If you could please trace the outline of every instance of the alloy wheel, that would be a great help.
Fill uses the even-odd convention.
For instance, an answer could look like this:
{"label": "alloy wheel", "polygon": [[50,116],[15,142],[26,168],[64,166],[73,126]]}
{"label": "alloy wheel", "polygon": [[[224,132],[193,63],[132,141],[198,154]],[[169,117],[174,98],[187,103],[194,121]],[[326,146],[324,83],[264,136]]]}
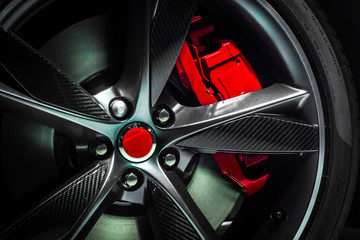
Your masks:
{"label": "alloy wheel", "polygon": [[[123,6],[125,15],[107,14],[89,17],[60,31],[37,50],[18,36],[16,26],[33,10],[20,1],[6,7],[14,9],[12,14],[2,16],[0,62],[10,75],[0,86],[0,104],[4,114],[3,126],[11,126],[20,116],[45,126],[61,144],[54,143],[58,151],[55,158],[59,161],[64,181],[15,220],[7,223],[2,233],[4,240],[27,236],[39,239],[72,238],[96,238],[109,231],[109,239],[120,232],[101,225],[101,219],[109,218],[112,222],[125,209],[141,213],[136,220],[138,226],[144,214],[151,229],[133,230],[147,232],[156,239],[208,239],[231,238],[239,227],[256,222],[248,215],[255,214],[258,226],[243,235],[260,238],[271,229],[277,229],[271,237],[286,236],[297,238],[303,235],[319,200],[326,155],[326,112],[323,107],[323,99],[316,75],[303,47],[287,23],[267,1],[214,1],[200,2],[192,0],[168,1],[129,1]],[[222,34],[227,34],[244,53],[254,69],[263,89],[206,105],[200,104],[180,85],[174,87],[169,79],[176,72],[174,68],[195,16],[201,16],[215,26]],[[86,30],[91,39],[96,39],[96,30],[115,19],[123,21],[110,27],[110,31],[121,25],[121,46],[116,48],[121,56],[120,64],[113,66],[110,58],[94,72],[85,67],[86,78],[68,60],[86,52],[81,46]],[[268,156],[266,164],[244,173],[247,182],[266,176],[264,184],[252,191],[230,174],[222,175],[213,154],[237,156]],[[200,188],[209,189],[218,183],[229,196],[224,196],[223,206],[217,206],[222,199],[207,201],[209,195],[196,195]],[[5,143],[1,155],[6,158],[4,166],[15,168],[18,161],[11,162]],[[13,189],[21,183],[10,170],[6,178],[13,183]],[[79,37],[79,43],[67,46],[65,36]],[[200,178],[210,179],[209,170],[214,176],[214,182],[197,182]],[[8,139],[11,133],[2,128],[2,139]],[[29,1],[41,11],[41,1]],[[261,212],[258,208],[262,202],[265,210]],[[57,47],[65,53],[58,56]]]}

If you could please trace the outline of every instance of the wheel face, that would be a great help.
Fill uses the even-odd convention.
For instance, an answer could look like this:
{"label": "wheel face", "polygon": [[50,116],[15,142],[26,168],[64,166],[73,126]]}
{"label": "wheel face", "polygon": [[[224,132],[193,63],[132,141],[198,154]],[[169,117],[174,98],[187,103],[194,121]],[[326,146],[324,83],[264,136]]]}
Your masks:
{"label": "wheel face", "polygon": [[[44,8],[45,1],[13,2],[0,11],[0,43],[0,63],[10,75],[0,86],[0,103],[3,114],[1,137],[1,158],[9,192],[17,204],[25,202],[23,211],[16,220],[4,221],[1,236],[5,239],[24,237],[39,239],[67,238],[116,239],[120,236],[124,239],[232,239],[239,237],[258,239],[282,239],[318,236],[323,230],[323,207],[316,202],[328,203],[333,190],[328,188],[323,176],[346,176],[356,157],[350,156],[345,170],[332,170],[340,163],[332,148],[343,151],[356,139],[348,100],[346,83],[339,83],[331,63],[324,62],[324,42],[315,52],[316,44],[306,42],[313,32],[294,35],[294,27],[301,32],[310,21],[303,23],[297,13],[309,17],[310,12],[301,9],[306,2],[287,4],[282,1],[187,1],[164,0],[155,2],[128,1],[114,14],[112,4],[103,8],[91,7],[90,15],[73,10],[74,15],[64,28],[61,22],[49,35],[39,40],[38,49],[32,48],[26,39],[33,39],[29,34],[45,17],[56,18],[56,8],[66,8],[66,4],[57,1]],[[35,161],[22,164],[23,159],[30,156]],[[34,178],[34,182],[27,182],[22,190],[25,178]],[[338,198],[349,198],[348,193],[342,192]],[[328,232],[339,227],[331,222]],[[24,151],[17,151],[19,138]],[[346,185],[355,181],[347,178]],[[331,48],[326,53],[331,59]],[[25,203],[33,201],[35,207]],[[293,10],[285,15],[286,8]],[[233,75],[240,76],[228,81]],[[333,210],[340,211],[341,205]]]}

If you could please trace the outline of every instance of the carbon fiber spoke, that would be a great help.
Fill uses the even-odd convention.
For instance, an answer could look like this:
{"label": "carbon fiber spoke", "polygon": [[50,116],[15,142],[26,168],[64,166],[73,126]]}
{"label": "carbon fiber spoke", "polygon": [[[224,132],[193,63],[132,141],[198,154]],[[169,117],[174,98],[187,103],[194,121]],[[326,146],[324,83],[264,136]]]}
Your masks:
{"label": "carbon fiber spoke", "polygon": [[184,184],[175,172],[168,172],[160,177],[158,173],[156,180],[149,180],[147,185],[150,198],[152,216],[154,217],[153,227],[156,238],[165,240],[190,239],[194,240],[199,239],[218,239],[218,236],[208,221],[197,206],[188,192]]}
{"label": "carbon fiber spoke", "polygon": [[19,38],[13,34],[0,27],[0,40],[1,44],[0,51],[0,63],[12,76],[29,94],[35,98],[53,105],[57,107],[68,109],[91,117],[102,119],[111,119],[100,105],[96,102],[94,98],[90,95],[81,87],[75,83],[67,76],[63,73],[53,64],[43,56],[36,50]]}
{"label": "carbon fiber spoke", "polygon": [[135,118],[139,118],[144,119],[144,115],[149,115],[149,107],[155,103],[159,97],[169,77],[184,41],[194,13],[197,4],[197,0],[186,0],[182,1],[172,0],[161,0],[155,5],[156,1],[152,1],[135,0],[133,1],[128,1],[128,9],[126,39],[126,46],[124,63],[122,75],[114,87],[119,91],[121,96],[131,99],[136,104]]}
{"label": "carbon fiber spoke", "polygon": [[[134,0],[132,1],[127,1],[127,9],[126,34],[126,47],[125,51],[123,71],[118,82],[115,85],[116,89],[119,89],[121,96],[130,99],[135,103],[137,102],[137,98],[143,81],[149,81],[149,37],[151,18],[151,1]],[[147,105],[149,105],[149,93],[146,91],[147,100]]]}
{"label": "carbon fiber spoke", "polygon": [[109,172],[111,168],[110,162],[98,163],[75,178],[69,181],[25,214],[17,221],[0,234],[0,239],[22,239],[25,237],[28,239],[50,239],[75,238],[88,222],[91,217],[98,217],[98,212],[102,210],[109,201],[103,201],[111,196],[108,194],[114,183]]}
{"label": "carbon fiber spoke", "polygon": [[249,93],[220,102],[209,105],[197,107],[188,107],[180,105],[176,105],[172,107],[175,114],[175,121],[173,125],[167,128],[172,135],[179,140],[188,136],[209,128],[222,124],[232,120],[256,113],[288,113],[294,111],[299,108],[299,105],[308,95],[306,91],[294,88],[284,84],[273,84],[272,86],[258,91]]}
{"label": "carbon fiber spoke", "polygon": [[170,75],[185,39],[193,17],[197,4],[198,0],[159,0],[155,15],[152,23],[151,40],[151,100],[152,106],[154,106],[162,91]]}
{"label": "carbon fiber spoke", "polygon": [[252,153],[261,154],[284,153],[292,153],[313,152],[318,150],[318,127],[301,122],[271,115],[251,115],[231,122],[208,129],[193,136],[177,143],[177,145],[186,148],[195,149],[200,152],[211,153],[223,152],[228,153]]}
{"label": "carbon fiber spoke", "polygon": [[95,136],[98,132],[107,133],[111,138],[111,131],[105,132],[106,129],[104,123],[90,120],[80,116],[77,116],[72,113],[40,102],[16,91],[0,82],[0,109],[7,112],[13,113],[22,117],[28,118],[53,128],[75,139],[83,139],[87,136],[91,138]]}

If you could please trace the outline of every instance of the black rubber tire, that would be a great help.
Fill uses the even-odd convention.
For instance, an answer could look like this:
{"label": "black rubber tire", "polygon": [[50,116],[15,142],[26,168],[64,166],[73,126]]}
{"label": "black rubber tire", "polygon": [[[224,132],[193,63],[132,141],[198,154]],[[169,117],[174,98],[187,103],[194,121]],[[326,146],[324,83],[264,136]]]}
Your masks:
{"label": "black rubber tire", "polygon": [[326,147],[325,162],[322,182],[319,195],[313,212],[302,237],[308,239],[339,239],[349,212],[356,184],[359,167],[359,110],[355,87],[349,65],[340,43],[329,21],[317,3],[311,0],[271,0],[271,4],[287,22],[299,40],[311,64],[317,79],[325,112],[326,124]]}

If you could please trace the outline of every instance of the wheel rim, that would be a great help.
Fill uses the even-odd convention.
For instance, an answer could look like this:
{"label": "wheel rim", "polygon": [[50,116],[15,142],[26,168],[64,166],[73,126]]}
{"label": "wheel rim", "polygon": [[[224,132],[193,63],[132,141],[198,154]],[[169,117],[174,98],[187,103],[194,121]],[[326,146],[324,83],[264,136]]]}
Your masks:
{"label": "wheel rim", "polygon": [[[199,113],[192,109],[178,104],[175,100],[170,97],[165,96],[160,96],[158,104],[165,102],[174,112],[176,120],[183,119],[183,122],[178,121],[169,127],[159,127],[154,124],[152,118],[152,110],[146,107],[146,103],[150,96],[150,91],[143,91],[150,88],[149,83],[145,81],[141,87],[139,96],[133,105],[136,105],[134,114],[130,119],[125,122],[115,122],[112,120],[111,126],[101,133],[109,138],[114,145],[115,150],[111,159],[110,157],[107,168],[112,169],[117,169],[117,173],[114,176],[120,177],[125,169],[133,168],[140,169],[144,175],[144,182],[152,178],[146,175],[154,176],[159,175],[159,171],[163,173],[158,177],[163,180],[165,185],[169,183],[166,176],[173,173],[164,173],[159,163],[157,157],[163,149],[170,147],[177,148],[180,147],[174,143],[180,143],[186,137],[192,135],[200,129],[205,131],[208,127],[205,125],[214,120],[203,118],[197,121],[198,126],[194,125],[194,119],[190,120],[183,116],[191,114],[193,116]],[[302,90],[292,92],[293,88],[283,88],[289,90],[285,95],[290,94],[296,94],[291,99],[298,97],[299,99],[292,106],[299,106],[299,102],[301,102],[303,113],[302,117],[307,121],[318,126],[319,132],[319,148],[317,153],[312,155],[318,155],[317,157],[311,156],[316,159],[317,164],[313,190],[311,195],[305,215],[301,222],[300,226],[296,232],[295,238],[299,238],[308,222],[314,206],[320,186],[320,182],[324,163],[324,116],[321,104],[320,97],[316,82],[309,63],[300,45],[286,24],[267,2],[261,1],[254,3],[250,1],[235,2],[231,1],[226,1],[218,6],[224,11],[230,6],[236,7],[232,14],[241,12],[243,18],[254,25],[258,25],[256,30],[262,29],[262,34],[272,41],[269,48],[275,49],[284,63],[282,67],[287,66],[292,85]],[[152,156],[150,160],[134,165],[125,160],[118,164],[115,159],[123,157],[117,152],[116,145],[118,135],[125,125],[136,121],[140,121],[146,123],[154,129],[159,139],[159,143],[155,152]],[[118,97],[119,93],[113,89],[108,89],[95,95],[96,100],[104,106],[109,106],[109,98]],[[142,187],[133,192],[124,192],[123,200],[139,204],[143,204],[140,192],[145,190]],[[96,129],[103,128],[102,123],[94,122],[91,120],[87,120],[80,125],[91,126]],[[190,221],[190,225],[197,224],[196,214],[191,213],[189,217]],[[209,229],[205,226],[204,230],[198,229],[194,232],[207,236]],[[202,152],[210,151],[209,149],[201,150],[201,148],[195,148],[184,145],[181,146],[185,148]],[[190,160],[180,163],[179,168],[183,172],[187,164]],[[223,116],[229,115],[229,120],[233,119],[232,115],[224,109],[224,112],[219,112]],[[175,201],[177,206],[183,207],[184,205],[177,205],[178,197],[170,196],[171,200]],[[271,112],[275,109],[277,113],[286,111],[287,107],[279,111],[275,108],[269,108]],[[169,137],[166,133],[171,131],[177,138]],[[180,160],[186,154],[181,149]],[[192,127],[183,132],[183,128],[188,125]],[[276,93],[281,90],[277,88],[271,93]],[[106,191],[98,199],[106,196]],[[202,111],[212,112],[210,108]],[[306,101],[304,95],[309,94]],[[67,114],[64,118],[71,119]],[[306,76],[307,81],[304,81],[304,76]],[[165,190],[160,185],[159,189]],[[303,89],[307,93],[301,92]],[[95,207],[95,204],[90,205]],[[79,232],[72,232],[76,234]]]}

